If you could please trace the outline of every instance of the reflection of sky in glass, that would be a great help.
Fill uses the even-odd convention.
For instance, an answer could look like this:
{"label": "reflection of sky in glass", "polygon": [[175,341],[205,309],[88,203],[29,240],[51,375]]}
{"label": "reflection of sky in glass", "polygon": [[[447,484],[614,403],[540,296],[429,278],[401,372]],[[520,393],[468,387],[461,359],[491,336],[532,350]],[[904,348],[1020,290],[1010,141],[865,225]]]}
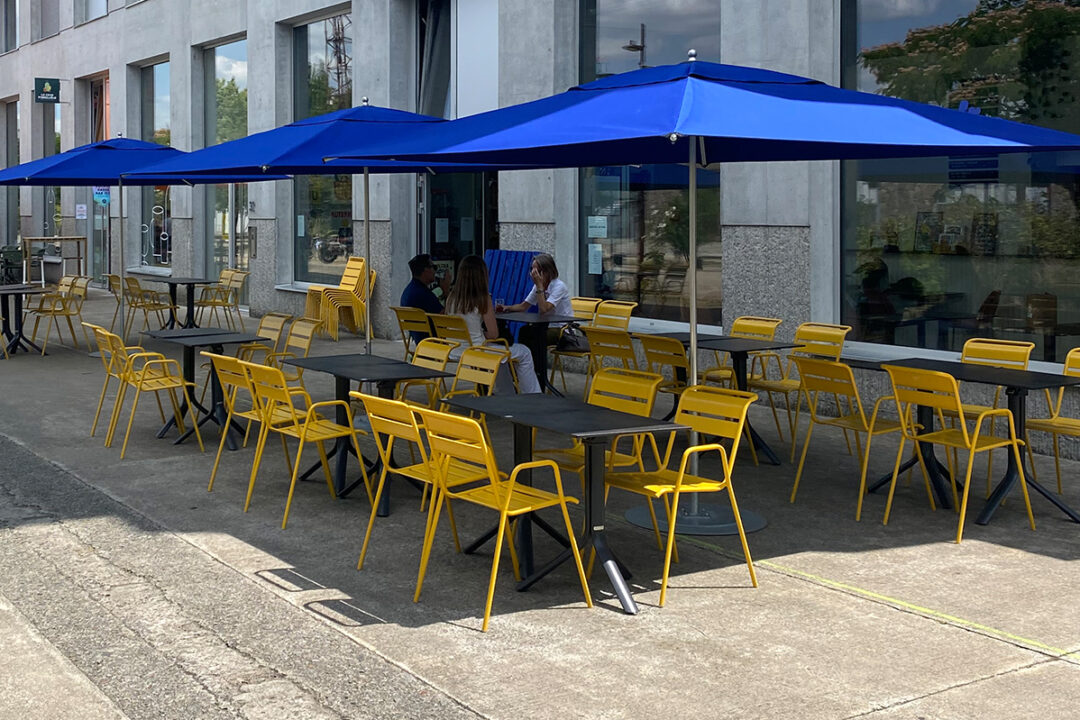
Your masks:
{"label": "reflection of sky in glass", "polygon": [[718,61],[720,52],[720,5],[713,0],[597,0],[597,75],[603,75],[632,70],[639,66],[640,52],[622,49],[624,45],[641,43],[641,24],[645,24],[645,63],[650,66],[678,63],[687,60],[687,50],[694,48],[700,60]]}
{"label": "reflection of sky in glass", "polygon": [[153,126],[156,131],[170,128],[170,73],[168,61],[153,66],[154,110],[154,119]]}
{"label": "reflection of sky in glass", "polygon": [[[885,44],[903,42],[909,29],[937,26],[950,23],[971,13],[978,4],[978,0],[858,0],[858,46],[860,50],[872,48]],[[877,80],[863,68],[859,68],[858,89],[869,92],[875,92],[878,88]]]}
{"label": "reflection of sky in glass", "polygon": [[236,42],[216,47],[215,52],[215,77],[226,81],[233,79],[240,90],[244,90],[247,86],[247,74],[248,68],[247,64],[246,41],[241,40]]}
{"label": "reflection of sky in glass", "polygon": [[[324,21],[313,23],[308,26],[308,52],[309,68],[329,67],[333,61],[331,44],[333,32],[332,20],[328,19]],[[334,71],[329,71],[328,76],[329,88],[336,90],[349,85],[348,77],[338,84]],[[349,34],[346,30],[344,41],[344,51],[346,56],[351,59],[352,55],[352,42]],[[348,17],[344,15],[346,28],[348,24]]]}
{"label": "reflection of sky in glass", "polygon": [[54,131],[59,136],[62,130],[61,119],[62,121],[62,106],[57,102],[54,106]]}

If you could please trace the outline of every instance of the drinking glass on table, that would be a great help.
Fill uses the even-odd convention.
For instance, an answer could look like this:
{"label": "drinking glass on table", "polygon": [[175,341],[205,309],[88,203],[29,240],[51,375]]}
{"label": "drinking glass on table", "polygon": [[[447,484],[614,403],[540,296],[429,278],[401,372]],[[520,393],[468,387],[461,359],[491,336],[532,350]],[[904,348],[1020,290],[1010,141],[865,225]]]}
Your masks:
{"label": "drinking glass on table", "polygon": [[495,312],[503,312],[505,309],[505,298],[497,298],[494,300],[495,304]]}

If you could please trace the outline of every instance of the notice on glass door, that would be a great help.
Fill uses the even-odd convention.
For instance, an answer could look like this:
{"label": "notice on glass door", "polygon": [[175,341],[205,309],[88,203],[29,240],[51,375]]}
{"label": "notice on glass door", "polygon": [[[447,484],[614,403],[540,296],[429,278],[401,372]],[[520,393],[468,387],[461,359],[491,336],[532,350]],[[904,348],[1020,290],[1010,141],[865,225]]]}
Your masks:
{"label": "notice on glass door", "polygon": [[588,246],[588,274],[598,275],[602,273],[602,260],[603,256],[602,249],[602,244],[598,243],[590,243]]}
{"label": "notice on glass door", "polygon": [[442,244],[449,242],[449,218],[435,218],[435,244]]}

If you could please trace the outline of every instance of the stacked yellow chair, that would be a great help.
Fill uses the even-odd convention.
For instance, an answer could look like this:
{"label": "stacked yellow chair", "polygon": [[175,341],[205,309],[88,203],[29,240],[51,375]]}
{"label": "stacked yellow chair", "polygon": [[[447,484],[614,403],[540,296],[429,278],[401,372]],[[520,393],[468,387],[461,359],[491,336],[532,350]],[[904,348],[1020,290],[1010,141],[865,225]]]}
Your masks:
{"label": "stacked yellow chair", "polygon": [[[665,603],[671,562],[675,545],[676,520],[680,498],[686,493],[727,491],[745,559],[753,586],[758,586],[732,483],[732,475],[740,437],[743,433],[748,407],[758,398],[752,393],[700,385],[689,388],[681,395],[674,421],[714,441],[689,447],[682,453],[676,470],[670,467],[674,445],[672,436],[659,470],[653,471],[612,472],[605,475],[607,488],[615,488],[642,495],[650,500],[663,498],[667,514],[668,529],[659,602],[660,607]],[[708,477],[701,469],[696,476],[690,473],[691,458],[715,452],[719,457],[719,478]],[[731,451],[726,450],[719,440],[731,441]]]}
{"label": "stacked yellow chair", "polygon": [[313,286],[308,289],[305,310],[305,318],[322,321],[322,328],[332,339],[337,340],[341,316],[344,315],[348,327],[355,332],[362,326],[364,318],[363,303],[367,303],[365,294],[369,281],[368,265],[365,258],[351,255],[347,260],[343,274],[338,286]]}
{"label": "stacked yellow chair", "polygon": [[[437,492],[430,509],[431,516],[426,529],[414,601],[419,600],[443,504],[452,500],[469,503],[499,512],[499,521],[481,631],[487,632],[489,624],[499,563],[504,542],[508,543],[516,579],[521,576],[510,533],[511,521],[525,514],[556,507],[560,509],[583,593],[588,607],[593,606],[582,561],[567,507],[575,499],[564,496],[559,468],[550,460],[533,461],[517,465],[506,479],[501,474],[484,430],[475,419],[418,408],[429,444],[432,464],[437,470]],[[555,492],[519,484],[517,480],[520,472],[549,468],[553,476]],[[449,468],[456,465],[473,469],[483,477],[482,482],[461,486],[452,483]]]}
{"label": "stacked yellow chair", "polygon": [[[1013,417],[1009,410],[1003,408],[982,410],[974,419],[974,430],[969,432],[966,423],[961,422],[952,427],[945,427],[945,412],[960,416],[964,413],[956,379],[946,373],[885,364],[883,368],[889,373],[898,406],[903,438],[897,453],[883,523],[888,522],[899,469],[906,442],[924,442],[969,451],[955,541],[961,543],[975,457],[978,452],[988,452],[998,448],[1010,448],[1017,464],[1020,485],[1031,530],[1035,528]],[[916,423],[916,410],[917,406],[932,409],[941,429],[925,428]],[[984,426],[996,418],[1006,419],[1008,427],[1008,436],[1004,438],[984,433]],[[916,453],[924,474],[927,478],[926,489],[933,509],[934,503],[926,469],[921,454]],[[954,503],[957,493],[955,480],[958,468],[950,467]]]}

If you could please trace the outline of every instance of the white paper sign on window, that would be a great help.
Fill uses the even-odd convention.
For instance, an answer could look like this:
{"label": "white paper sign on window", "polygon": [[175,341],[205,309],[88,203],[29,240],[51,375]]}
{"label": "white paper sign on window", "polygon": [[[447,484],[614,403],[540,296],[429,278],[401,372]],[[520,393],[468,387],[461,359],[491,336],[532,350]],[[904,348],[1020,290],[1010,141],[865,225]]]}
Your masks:
{"label": "white paper sign on window", "polygon": [[588,216],[587,221],[587,237],[605,239],[608,237],[608,231],[607,216]]}
{"label": "white paper sign on window", "polygon": [[596,275],[602,274],[602,263],[603,257],[602,244],[598,243],[590,243],[588,246],[588,273]]}

